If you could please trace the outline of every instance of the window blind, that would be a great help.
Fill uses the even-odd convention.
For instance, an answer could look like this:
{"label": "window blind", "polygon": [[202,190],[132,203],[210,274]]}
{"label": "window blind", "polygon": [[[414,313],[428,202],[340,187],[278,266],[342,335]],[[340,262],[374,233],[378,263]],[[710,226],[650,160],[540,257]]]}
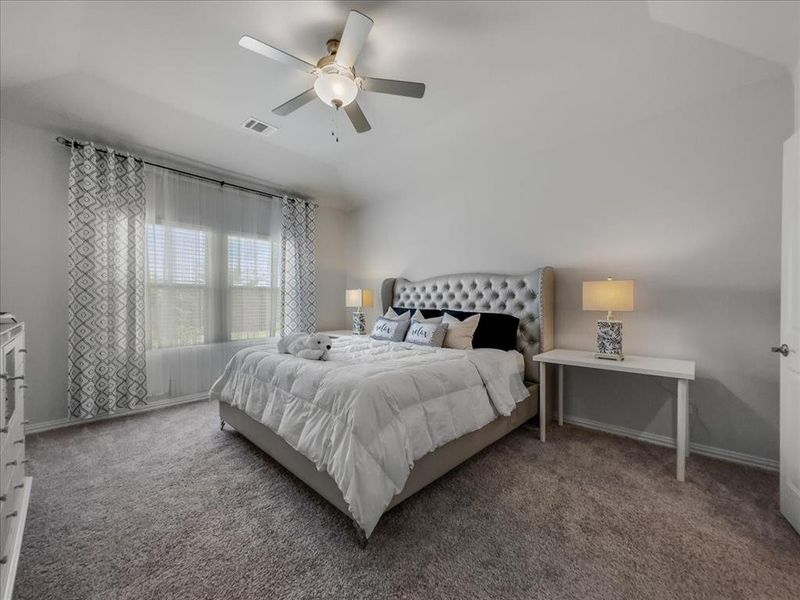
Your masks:
{"label": "window blind", "polygon": [[149,304],[150,347],[157,348],[202,344],[210,338],[206,325],[210,321],[208,312],[210,308],[212,291],[209,278],[209,232],[201,230],[174,226],[146,224],[147,277],[147,293]]}
{"label": "window blind", "polygon": [[276,335],[279,328],[277,323],[269,316],[277,313],[277,303],[280,297],[278,288],[274,284],[272,269],[273,259],[273,243],[268,239],[251,238],[229,235],[227,239],[229,312],[230,316],[230,339],[235,340],[263,338]]}

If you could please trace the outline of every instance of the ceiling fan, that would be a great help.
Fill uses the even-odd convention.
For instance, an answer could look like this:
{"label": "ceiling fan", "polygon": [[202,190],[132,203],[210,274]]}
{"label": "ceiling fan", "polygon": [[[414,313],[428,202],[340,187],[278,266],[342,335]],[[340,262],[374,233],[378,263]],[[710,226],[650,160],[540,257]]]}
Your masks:
{"label": "ceiling fan", "polygon": [[358,134],[372,129],[356,100],[359,90],[417,98],[423,98],[426,84],[420,83],[357,76],[354,65],[373,25],[373,20],[358,11],[350,10],[341,40],[331,39],[326,45],[329,54],[319,59],[314,65],[253,38],[245,35],[239,41],[240,46],[286,65],[300,70],[316,77],[313,87],[272,110],[278,116],[286,116],[309,102],[316,97],[335,109],[343,108]]}

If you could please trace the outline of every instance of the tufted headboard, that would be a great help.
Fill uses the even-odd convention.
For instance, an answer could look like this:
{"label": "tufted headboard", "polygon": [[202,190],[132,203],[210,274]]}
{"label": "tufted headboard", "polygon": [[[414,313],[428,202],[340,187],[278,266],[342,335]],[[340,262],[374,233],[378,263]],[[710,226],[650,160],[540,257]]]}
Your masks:
{"label": "tufted headboard", "polygon": [[381,292],[384,313],[390,306],[426,309],[446,309],[509,314],[519,318],[520,324],[517,334],[517,349],[523,354],[525,365],[525,379],[529,381],[539,381],[538,364],[532,361],[531,356],[554,348],[554,270],[550,267],[545,267],[525,275],[510,275],[470,273],[440,276],[414,282],[401,278],[390,278],[383,281]]}

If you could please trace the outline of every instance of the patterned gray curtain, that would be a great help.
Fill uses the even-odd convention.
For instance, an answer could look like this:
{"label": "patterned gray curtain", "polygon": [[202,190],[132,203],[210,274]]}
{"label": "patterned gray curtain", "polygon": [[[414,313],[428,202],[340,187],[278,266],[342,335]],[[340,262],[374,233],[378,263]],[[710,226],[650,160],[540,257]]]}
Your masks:
{"label": "patterned gray curtain", "polygon": [[73,146],[71,154],[68,200],[69,254],[68,263],[68,411],[71,418],[90,418],[136,407],[146,402],[144,295],[144,244],[145,204],[143,163],[131,157],[100,150],[88,143],[80,147]]}
{"label": "patterned gray curtain", "polygon": [[281,329],[283,333],[300,332],[314,332],[316,328],[317,311],[316,300],[316,261],[315,257],[316,215],[317,205],[307,201],[289,198],[283,198],[281,234]]}

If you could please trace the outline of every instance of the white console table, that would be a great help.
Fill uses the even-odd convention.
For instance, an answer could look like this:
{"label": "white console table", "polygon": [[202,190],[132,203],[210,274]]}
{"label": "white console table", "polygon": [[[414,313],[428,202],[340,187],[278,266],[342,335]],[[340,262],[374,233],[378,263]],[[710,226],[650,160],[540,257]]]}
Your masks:
{"label": "white console table", "polygon": [[[677,457],[676,476],[679,481],[685,481],[685,459],[689,454],[688,398],[689,382],[695,379],[695,363],[691,361],[626,355],[623,361],[595,358],[594,352],[559,349],[555,349],[532,357],[540,364],[540,406],[544,405],[547,390],[546,371],[546,364],[558,364],[558,425],[563,425],[564,394],[563,375],[564,366],[571,366],[671,378],[677,380]],[[545,428],[544,423],[540,431],[540,440],[545,441]]]}

